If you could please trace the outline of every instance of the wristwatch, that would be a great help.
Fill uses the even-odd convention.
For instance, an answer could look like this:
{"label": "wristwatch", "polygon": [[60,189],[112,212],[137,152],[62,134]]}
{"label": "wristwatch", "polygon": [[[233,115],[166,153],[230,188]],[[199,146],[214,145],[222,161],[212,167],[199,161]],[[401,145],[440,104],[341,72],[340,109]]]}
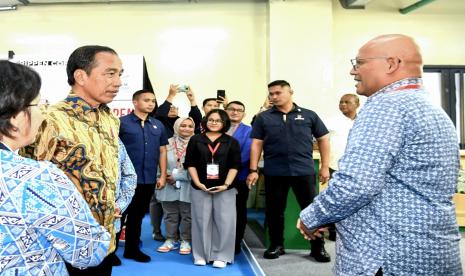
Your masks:
{"label": "wristwatch", "polygon": [[249,169],[249,173],[258,173],[258,169]]}

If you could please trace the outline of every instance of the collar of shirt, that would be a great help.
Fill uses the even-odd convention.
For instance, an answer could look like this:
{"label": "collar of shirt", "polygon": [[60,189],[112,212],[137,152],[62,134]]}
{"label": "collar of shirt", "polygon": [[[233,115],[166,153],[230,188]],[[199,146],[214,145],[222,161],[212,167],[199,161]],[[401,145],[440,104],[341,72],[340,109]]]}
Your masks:
{"label": "collar of shirt", "polygon": [[[137,115],[135,115],[134,111],[129,114],[131,120],[134,122],[142,121],[141,117],[140,119]],[[151,124],[155,123],[153,121],[153,119],[150,115],[143,121],[147,122],[147,121],[151,123]]]}
{"label": "collar of shirt", "polygon": [[89,121],[89,115],[95,112],[99,112],[111,113],[110,108],[105,104],[101,104],[96,108],[90,105],[83,99],[75,94],[74,95],[72,91],[63,101],[65,105],[61,106],[65,111],[72,114],[76,116],[83,121]]}
{"label": "collar of shirt", "polygon": [[12,151],[12,149],[7,145],[2,142],[0,142],[0,149],[10,151]]}
{"label": "collar of shirt", "polygon": [[404,86],[413,85],[418,85],[422,86],[423,83],[421,78],[405,78],[390,84],[382,88],[369,97],[367,98],[367,102],[369,102],[376,98],[378,96],[387,93],[395,91],[400,88]]}
{"label": "collar of shirt", "polygon": [[[291,113],[296,112],[301,112],[301,109],[297,104],[293,103],[293,107],[291,111],[287,114]],[[274,106],[270,109],[272,113],[273,112],[284,113],[280,111],[275,107],[277,106]]]}
{"label": "collar of shirt", "polygon": [[202,143],[209,144],[215,144],[219,142],[224,143],[228,142],[228,135],[224,133],[217,139],[212,143],[208,137],[207,137],[205,133],[203,133],[201,134],[202,140],[201,138]]}

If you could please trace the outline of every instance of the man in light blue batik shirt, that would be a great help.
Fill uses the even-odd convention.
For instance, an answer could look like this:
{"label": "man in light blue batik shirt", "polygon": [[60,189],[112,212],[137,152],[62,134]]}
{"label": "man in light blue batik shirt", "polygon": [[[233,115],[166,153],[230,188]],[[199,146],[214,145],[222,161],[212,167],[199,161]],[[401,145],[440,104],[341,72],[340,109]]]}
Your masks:
{"label": "man in light blue batik shirt", "polygon": [[384,35],[371,40],[360,49],[356,59],[352,60],[353,68],[350,73],[356,81],[357,93],[368,97],[366,103],[359,113],[350,132],[345,153],[339,162],[339,169],[331,179],[329,187],[316,198],[313,203],[301,212],[297,226],[308,240],[320,235],[319,227],[336,221],[337,232],[335,274],[340,275],[438,275],[462,275],[459,246],[460,237],[455,215],[455,207],[451,200],[456,188],[459,165],[459,154],[457,138],[454,126],[444,111],[429,102],[421,80],[422,58],[418,47],[412,38],[402,35]]}

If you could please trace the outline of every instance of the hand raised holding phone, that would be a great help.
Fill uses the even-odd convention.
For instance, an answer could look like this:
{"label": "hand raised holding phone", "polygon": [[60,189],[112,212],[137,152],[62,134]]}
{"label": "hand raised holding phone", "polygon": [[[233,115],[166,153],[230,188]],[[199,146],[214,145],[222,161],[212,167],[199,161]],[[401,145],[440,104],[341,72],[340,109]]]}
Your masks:
{"label": "hand raised holding phone", "polygon": [[225,93],[225,90],[217,90],[217,96],[216,100],[218,103],[223,105],[223,108],[227,108],[226,107],[228,103],[228,100]]}

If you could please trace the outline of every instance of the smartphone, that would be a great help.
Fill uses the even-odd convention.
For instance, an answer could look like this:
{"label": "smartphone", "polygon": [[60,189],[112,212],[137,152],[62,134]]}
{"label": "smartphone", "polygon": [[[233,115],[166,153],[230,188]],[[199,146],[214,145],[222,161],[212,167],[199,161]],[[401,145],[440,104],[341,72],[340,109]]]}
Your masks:
{"label": "smartphone", "polygon": [[217,90],[217,101],[222,102],[223,102],[225,95],[225,90]]}
{"label": "smartphone", "polygon": [[177,93],[185,93],[189,90],[189,86],[187,85],[179,85],[177,89]]}

